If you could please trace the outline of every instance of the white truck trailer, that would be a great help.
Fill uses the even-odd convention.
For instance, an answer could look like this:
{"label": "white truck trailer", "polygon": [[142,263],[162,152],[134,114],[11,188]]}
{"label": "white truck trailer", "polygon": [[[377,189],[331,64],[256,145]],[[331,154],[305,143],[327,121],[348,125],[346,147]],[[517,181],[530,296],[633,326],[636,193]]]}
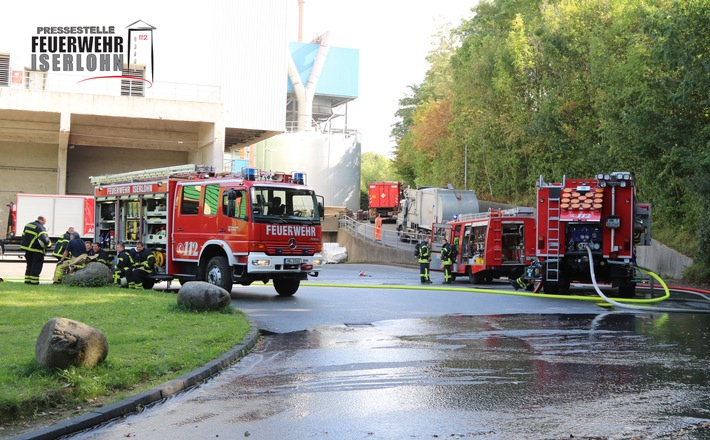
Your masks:
{"label": "white truck trailer", "polygon": [[416,239],[425,234],[430,234],[433,223],[444,223],[452,220],[462,214],[478,213],[480,207],[474,190],[458,190],[449,188],[423,187],[415,189],[410,188],[404,189],[404,195],[401,201],[396,223],[398,231],[402,233],[402,240],[408,240]]}
{"label": "white truck trailer", "polygon": [[[45,217],[47,221],[45,225],[49,236],[53,243],[65,233],[69,227],[74,227],[81,237],[88,240],[93,239],[94,231],[94,196],[73,195],[33,194],[19,193],[16,196],[16,202],[9,204],[8,222],[6,238],[1,243],[3,252],[9,254],[20,253],[21,238],[25,225],[37,219],[40,215]],[[47,252],[51,253],[52,248]]]}

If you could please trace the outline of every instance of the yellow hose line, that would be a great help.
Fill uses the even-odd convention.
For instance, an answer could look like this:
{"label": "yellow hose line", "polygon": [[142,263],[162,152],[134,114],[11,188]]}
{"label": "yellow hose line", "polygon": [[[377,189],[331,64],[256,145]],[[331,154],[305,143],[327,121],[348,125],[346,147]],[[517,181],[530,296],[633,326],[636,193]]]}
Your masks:
{"label": "yellow hose line", "polygon": [[393,289],[408,290],[441,290],[465,292],[471,292],[491,294],[513,295],[518,296],[539,298],[562,299],[567,299],[585,301],[600,303],[604,303],[603,299],[598,296],[564,295],[555,295],[540,293],[520,292],[516,291],[458,287],[401,286],[383,285],[342,284],[332,283],[327,284],[307,283],[302,283],[303,286],[326,287],[353,288]]}
{"label": "yellow hose line", "polygon": [[638,269],[647,274],[651,276],[659,282],[663,288],[664,292],[663,296],[657,298],[645,299],[618,299],[617,301],[622,303],[639,304],[645,304],[659,302],[669,298],[670,296],[670,292],[668,287],[661,277],[654,273],[650,271],[637,266]]}
{"label": "yellow hose line", "polygon": [[[408,286],[378,285],[346,284],[330,283],[326,284],[312,283],[302,283],[301,285],[308,286],[323,287],[356,288],[390,289],[425,290],[442,290],[491,294],[513,295],[517,296],[541,298],[578,300],[600,303],[597,305],[608,305],[603,299],[597,295],[592,296],[548,294],[542,293],[521,292],[515,291],[490,289],[455,287]],[[662,301],[670,297],[670,292],[666,284],[657,274],[639,267],[640,270],[655,278],[662,286],[665,292],[663,296],[657,298],[643,299],[614,299],[619,302],[626,303],[648,304]]]}

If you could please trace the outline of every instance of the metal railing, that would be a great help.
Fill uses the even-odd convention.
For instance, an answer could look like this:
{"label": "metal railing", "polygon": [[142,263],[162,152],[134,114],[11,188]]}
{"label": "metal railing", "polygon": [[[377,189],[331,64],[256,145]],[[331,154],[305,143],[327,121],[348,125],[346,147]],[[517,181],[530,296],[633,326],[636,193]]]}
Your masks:
{"label": "metal railing", "polygon": [[339,219],[339,228],[347,232],[354,237],[369,241],[375,244],[392,248],[408,250],[413,252],[416,244],[424,238],[429,237],[429,234],[412,234],[404,232],[389,230],[381,227],[378,235],[376,225],[368,223],[370,221],[360,222],[348,216],[341,216]]}
{"label": "metal railing", "polygon": [[[55,92],[116,96],[122,96],[121,81],[108,75],[95,75],[96,79],[86,80],[91,76],[84,76],[46,72],[25,72],[21,83],[11,84],[10,88],[17,88]],[[221,90],[220,86],[165,82],[160,81],[152,84],[150,87],[142,83],[144,87],[142,91],[136,92],[135,97],[184,101],[216,103],[221,101]],[[36,78],[30,75],[35,74]]]}

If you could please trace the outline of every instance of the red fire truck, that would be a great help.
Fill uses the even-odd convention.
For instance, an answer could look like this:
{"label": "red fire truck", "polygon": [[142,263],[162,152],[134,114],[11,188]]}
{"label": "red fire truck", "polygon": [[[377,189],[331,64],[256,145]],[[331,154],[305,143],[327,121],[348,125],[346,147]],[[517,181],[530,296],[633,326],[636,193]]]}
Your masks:
{"label": "red fire truck", "polygon": [[377,216],[380,216],[383,221],[389,221],[393,222],[396,220],[399,208],[401,191],[402,191],[400,182],[386,181],[388,182],[374,182],[369,185],[368,190],[369,194],[368,203],[370,223],[374,223]]}
{"label": "red fire truck", "polygon": [[619,288],[619,294],[623,297],[633,296],[635,289],[635,245],[650,245],[650,204],[637,203],[634,181],[630,172],[615,172],[608,174],[601,174],[589,179],[563,179],[561,183],[545,183],[541,175],[537,185],[537,257],[541,263],[543,289],[547,293],[556,293],[569,288],[571,282],[591,282],[590,253],[596,280]]}
{"label": "red fire truck", "polygon": [[458,253],[452,268],[452,276],[467,276],[471,284],[481,284],[501,277],[516,278],[524,274],[525,269],[535,258],[535,221],[533,208],[520,208],[490,211],[483,213],[465,214],[450,222],[433,225],[432,236],[432,268],[439,270],[441,261],[440,254],[442,245],[441,240],[445,237],[451,245],[458,239]]}
{"label": "red fire truck", "polygon": [[105,249],[115,250],[116,243],[123,242],[128,249],[140,241],[155,252],[158,271],[143,287],[149,288],[157,281],[178,279],[181,283],[200,279],[231,291],[233,283],[247,285],[257,281],[271,282],[280,296],[292,296],[309,274],[316,277],[323,265],[321,222],[323,211],[322,199],[305,183],[305,173],[280,174],[271,176],[253,168],[244,169],[241,174],[216,174],[210,166],[186,165],[94,177],[90,181],[95,187],[96,239]]}

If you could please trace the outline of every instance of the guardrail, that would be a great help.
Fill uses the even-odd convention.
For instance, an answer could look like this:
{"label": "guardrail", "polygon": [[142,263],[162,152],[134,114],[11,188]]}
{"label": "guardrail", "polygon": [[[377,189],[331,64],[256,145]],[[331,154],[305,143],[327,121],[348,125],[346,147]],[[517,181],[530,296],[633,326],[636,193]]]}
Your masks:
{"label": "guardrail", "polygon": [[385,247],[408,250],[413,252],[415,245],[423,239],[430,236],[427,234],[412,234],[389,230],[381,227],[378,234],[377,227],[369,223],[369,221],[364,222],[360,222],[348,216],[341,216],[339,219],[339,228],[347,232],[354,237],[366,240]]}

